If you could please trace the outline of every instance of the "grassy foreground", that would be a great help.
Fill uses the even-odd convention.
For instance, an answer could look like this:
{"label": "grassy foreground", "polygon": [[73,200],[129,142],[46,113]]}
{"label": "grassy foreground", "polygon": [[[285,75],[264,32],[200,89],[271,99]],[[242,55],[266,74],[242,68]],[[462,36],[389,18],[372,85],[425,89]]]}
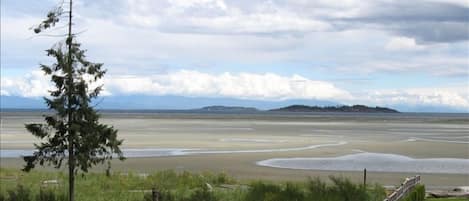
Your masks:
{"label": "grassy foreground", "polygon": [[[293,200],[297,201],[318,200],[339,201],[346,199],[350,201],[382,201],[385,195],[384,189],[379,185],[370,186],[366,189],[359,185],[351,183],[347,178],[331,177],[331,182],[327,183],[318,179],[307,179],[303,182],[293,182],[275,183],[267,181],[255,181],[248,183],[241,183],[223,173],[194,173],[184,172],[180,173],[171,170],[157,172],[150,174],[126,173],[114,173],[108,177],[102,173],[90,173],[76,178],[76,200],[83,201],[119,200],[140,201],[147,200],[150,189],[155,188],[161,191],[162,201],[259,201],[263,200],[276,201],[284,201]],[[29,200],[65,200],[67,187],[67,175],[61,172],[54,172],[34,171],[27,173],[11,169],[0,169],[0,200],[10,200],[18,194],[26,195]]]}
{"label": "grassy foreground", "polygon": [[[386,193],[383,187],[377,184],[369,186],[365,189],[360,185],[352,183],[347,178],[333,177],[327,183],[316,178],[309,178],[302,182],[284,182],[254,181],[247,183],[242,183],[222,173],[194,173],[184,172],[178,173],[172,170],[156,172],[152,174],[126,173],[117,172],[107,177],[104,173],[91,173],[78,176],[76,182],[76,200],[83,201],[142,201],[151,200],[149,196],[151,188],[157,188],[161,193],[161,201],[287,201],[291,200],[298,201],[382,201],[385,197]],[[61,172],[34,171],[27,173],[12,169],[0,169],[0,201],[20,200],[27,201],[65,201],[67,197],[67,175]],[[426,201],[467,201],[467,199],[429,199]]]}

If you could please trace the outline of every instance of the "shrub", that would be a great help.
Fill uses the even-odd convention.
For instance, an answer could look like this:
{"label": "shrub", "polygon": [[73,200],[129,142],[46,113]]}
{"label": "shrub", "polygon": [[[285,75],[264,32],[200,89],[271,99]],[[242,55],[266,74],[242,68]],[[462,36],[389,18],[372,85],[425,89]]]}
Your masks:
{"label": "shrub", "polygon": [[308,195],[307,193],[308,200],[325,200],[329,197],[329,190],[325,182],[323,182],[318,178],[313,178],[315,179],[310,178],[307,184]]}
{"label": "shrub", "polygon": [[372,201],[383,201],[386,197],[386,192],[385,188],[378,184],[375,184],[373,188],[368,191],[369,200]]}
{"label": "shrub", "polygon": [[41,188],[38,195],[36,197],[36,201],[57,201],[55,194],[52,190],[45,190]]}
{"label": "shrub", "polygon": [[280,187],[276,185],[272,184],[269,184],[259,181],[251,184],[248,192],[245,199],[247,201],[261,201],[266,200],[267,196],[269,199],[273,199],[271,197],[275,194],[281,191]]}
{"label": "shrub", "polygon": [[8,191],[8,199],[5,200],[9,201],[31,201],[30,190],[26,188],[21,185],[18,185],[16,188]]}
{"label": "shrub", "polygon": [[207,185],[202,185],[202,187],[196,189],[191,195],[188,200],[189,201],[217,201],[216,197],[214,195],[209,189]]}
{"label": "shrub", "polygon": [[334,182],[334,186],[332,186],[332,192],[336,193],[341,199],[339,200],[350,201],[364,201],[369,200],[365,188],[358,185],[354,184],[348,179],[341,177],[332,177],[331,175],[330,179]]}
{"label": "shrub", "polygon": [[326,183],[322,181],[318,178],[310,179],[306,185],[307,192],[305,200],[318,201],[382,201],[385,196],[385,192],[383,188],[377,185],[368,192],[367,193],[367,189],[360,185],[354,184],[349,180],[345,178],[341,177],[330,177],[333,183],[332,185],[326,185]]}
{"label": "shrub", "polygon": [[305,200],[305,193],[300,186],[292,183],[286,183],[283,187],[280,185],[269,184],[261,182],[256,182],[252,184],[251,183],[251,187],[248,192],[244,200],[249,201],[301,201]]}
{"label": "shrub", "polygon": [[416,185],[412,191],[406,195],[402,201],[424,201],[425,199],[425,186],[423,185]]}
{"label": "shrub", "polygon": [[299,186],[292,183],[287,183],[284,189],[280,192],[275,200],[276,201],[282,201],[286,200],[297,201],[302,201],[306,198],[305,197],[304,193]]}
{"label": "shrub", "polygon": [[234,179],[228,176],[226,173],[222,172],[212,176],[212,178],[213,178],[211,182],[215,184],[230,184],[235,183]]}
{"label": "shrub", "polygon": [[40,193],[36,195],[36,197],[35,201],[64,201],[68,200],[68,197],[65,195],[67,194],[60,193],[56,191],[53,190],[55,189],[45,189],[41,188],[39,192]]}
{"label": "shrub", "polygon": [[[170,191],[166,190],[162,190],[160,191],[159,192],[159,200],[168,201],[173,201],[177,200],[175,198]],[[152,201],[152,193],[150,192],[144,194],[144,201]]]}

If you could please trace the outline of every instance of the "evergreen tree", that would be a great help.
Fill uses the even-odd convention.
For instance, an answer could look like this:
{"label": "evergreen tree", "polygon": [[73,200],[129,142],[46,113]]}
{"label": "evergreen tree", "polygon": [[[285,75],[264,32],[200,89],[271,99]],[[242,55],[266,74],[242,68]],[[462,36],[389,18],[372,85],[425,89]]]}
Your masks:
{"label": "evergreen tree", "polygon": [[47,106],[54,114],[44,115],[45,123],[34,123],[25,125],[26,129],[34,135],[42,140],[40,144],[35,144],[36,151],[32,155],[24,157],[26,164],[23,170],[28,172],[37,165],[52,165],[56,168],[60,168],[65,159],[69,169],[69,200],[74,201],[74,185],[75,175],[79,170],[86,172],[94,165],[107,162],[109,172],[111,159],[117,156],[120,160],[124,159],[123,154],[119,148],[123,141],[117,138],[117,130],[110,126],[99,123],[99,115],[91,105],[91,101],[98,96],[103,86],[94,87],[94,83],[103,77],[106,71],[102,68],[103,64],[87,61],[85,55],[85,50],[80,49],[80,45],[76,40],[75,34],[72,33],[72,0],[69,0],[69,11],[64,11],[64,2],[49,12],[46,19],[33,30],[36,34],[54,26],[64,17],[68,17],[68,31],[65,40],[59,42],[46,51],[47,55],[55,58],[55,62],[51,65],[39,65],[43,72],[50,77],[56,88],[50,91],[50,97],[44,97]]}

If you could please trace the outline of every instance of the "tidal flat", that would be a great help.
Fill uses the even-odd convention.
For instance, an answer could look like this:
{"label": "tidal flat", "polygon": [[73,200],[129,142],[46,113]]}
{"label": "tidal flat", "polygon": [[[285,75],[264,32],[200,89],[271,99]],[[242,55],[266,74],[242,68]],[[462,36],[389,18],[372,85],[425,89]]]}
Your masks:
{"label": "tidal flat", "polygon": [[[423,175],[423,182],[430,188],[436,188],[469,185],[469,139],[469,114],[428,114],[410,113],[390,114],[298,113],[280,113],[262,112],[241,114],[227,113],[196,113],[176,111],[102,111],[102,122],[113,126],[119,130],[119,137],[124,139],[123,149],[128,159],[122,162],[118,161],[113,162],[113,170],[118,171],[148,172],[167,169],[198,172],[207,171],[223,172],[242,180],[268,179],[275,180],[303,180],[307,177],[326,177],[330,175],[344,175],[358,182],[362,181],[362,168],[368,168],[368,182],[386,185],[397,185],[405,177],[417,174]],[[1,112],[0,156],[1,168],[21,168],[23,164],[20,156],[31,153],[36,139],[24,129],[24,123],[43,122],[41,115],[45,113],[40,111],[21,111],[9,110]]]}

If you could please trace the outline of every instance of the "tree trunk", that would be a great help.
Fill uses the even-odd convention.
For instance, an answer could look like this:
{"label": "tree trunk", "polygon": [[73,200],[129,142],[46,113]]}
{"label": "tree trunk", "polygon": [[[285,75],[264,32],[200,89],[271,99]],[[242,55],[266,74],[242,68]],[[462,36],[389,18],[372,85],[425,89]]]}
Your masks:
{"label": "tree trunk", "polygon": [[74,171],[74,165],[69,164],[69,201],[74,201],[74,182],[75,178]]}
{"label": "tree trunk", "polygon": [[71,98],[72,100],[73,80],[73,66],[71,48],[72,50],[72,40],[73,42],[72,35],[72,0],[70,0],[69,5],[69,9],[68,40],[67,38],[68,44],[68,83],[68,139],[68,148],[69,158],[68,156],[69,164],[68,162],[69,168],[69,201],[74,201],[74,188],[75,174],[74,168],[75,170],[74,141],[74,133],[71,128],[72,123],[73,119],[72,104]]}

